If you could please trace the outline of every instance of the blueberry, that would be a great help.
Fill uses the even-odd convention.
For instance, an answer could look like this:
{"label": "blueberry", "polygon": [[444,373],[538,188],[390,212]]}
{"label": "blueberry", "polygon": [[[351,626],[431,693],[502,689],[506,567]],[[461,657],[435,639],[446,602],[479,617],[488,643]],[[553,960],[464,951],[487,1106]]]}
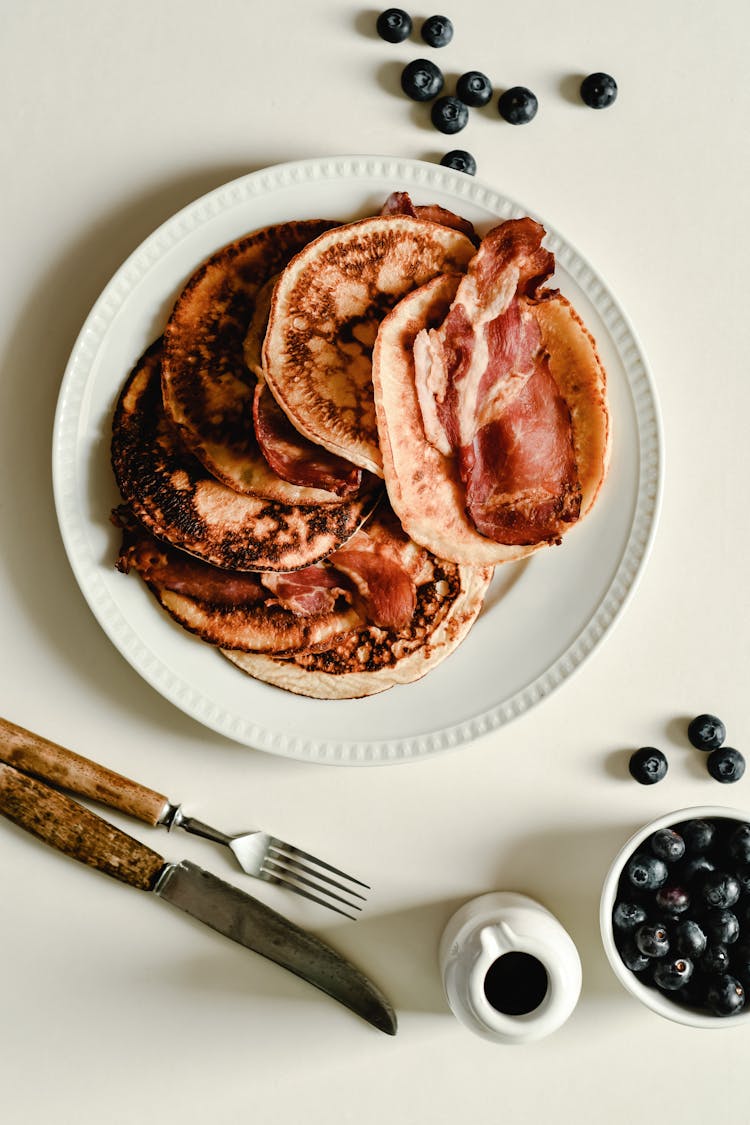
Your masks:
{"label": "blueberry", "polygon": [[670,946],[668,933],[666,927],[660,922],[646,922],[635,929],[634,936],[635,944],[640,952],[649,957],[662,957],[669,951]]}
{"label": "blueberry", "polygon": [[724,945],[718,944],[708,944],[706,949],[700,958],[698,964],[702,972],[710,974],[722,974],[728,971],[730,963],[730,957],[727,949]]}
{"label": "blueberry", "polygon": [[406,65],[401,76],[401,83],[404,94],[416,101],[428,101],[436,97],[444,87],[444,77],[439,68],[429,60],[417,59]]}
{"label": "blueberry", "polygon": [[627,877],[631,885],[640,890],[655,890],[664,885],[668,877],[668,870],[665,863],[656,857],[645,853],[637,853],[630,860],[627,866]]}
{"label": "blueberry", "polygon": [[708,757],[707,762],[708,771],[713,778],[722,783],[732,783],[740,780],[745,771],[745,760],[742,754],[735,749],[728,747],[722,747],[711,752]]}
{"label": "blueberry", "polygon": [[612,921],[614,927],[618,930],[626,932],[631,931],[646,921],[647,915],[645,909],[641,906],[637,904],[620,901],[614,908]]}
{"label": "blueberry", "polygon": [[492,96],[492,86],[486,75],[478,71],[469,71],[459,77],[456,84],[456,94],[467,105],[473,107],[481,107],[488,104]]}
{"label": "blueberry", "polygon": [[690,905],[690,897],[687,891],[683,887],[671,885],[661,887],[656,893],[656,903],[663,911],[669,915],[679,915],[685,913]]}
{"label": "blueberry", "polygon": [[695,879],[696,880],[704,874],[715,870],[714,864],[706,856],[701,855],[690,858],[680,865],[679,870],[680,878],[684,883],[689,884]]}
{"label": "blueberry", "polygon": [[700,895],[705,905],[710,908],[726,909],[732,906],[738,901],[740,894],[740,885],[736,877],[725,872],[713,871],[705,874],[701,880]]}
{"label": "blueberry", "polygon": [[468,122],[468,109],[461,100],[453,96],[445,96],[438,99],[432,107],[431,114],[432,123],[440,131],[446,134],[453,134],[462,130]]}
{"label": "blueberry", "polygon": [[687,822],[678,829],[686,844],[686,854],[691,855],[697,855],[705,853],[710,847],[713,842],[715,831],[714,825],[710,821],[695,819]]}
{"label": "blueberry", "polygon": [[655,855],[667,862],[675,862],[681,859],[685,853],[685,841],[677,832],[668,828],[657,831],[651,838],[650,843],[651,848]]}
{"label": "blueberry", "polygon": [[738,861],[743,865],[750,864],[750,824],[746,823],[740,823],[730,834],[727,846],[727,849],[732,858]]}
{"label": "blueberry", "polygon": [[453,36],[453,24],[449,18],[441,15],[434,15],[427,18],[421,26],[421,37],[430,47],[439,48],[447,46]]}
{"label": "blueberry", "polygon": [[505,120],[514,125],[528,124],[535,116],[538,108],[538,101],[536,97],[528,88],[517,86],[508,89],[500,97],[498,101],[498,109],[500,114]]}
{"label": "blueberry", "polygon": [[670,992],[682,988],[692,978],[694,965],[688,957],[678,957],[657,962],[653,970],[653,979],[658,988]]}
{"label": "blueberry", "polygon": [[580,94],[583,101],[587,106],[596,109],[607,108],[617,99],[617,84],[614,78],[606,73],[597,72],[589,75],[583,79],[580,88]]}
{"label": "blueberry", "polygon": [[709,751],[719,748],[723,743],[726,737],[726,730],[723,722],[716,716],[709,714],[701,714],[690,721],[687,732],[689,740],[694,747],[704,751]]}
{"label": "blueberry", "polygon": [[464,173],[472,176],[476,174],[476,162],[474,157],[468,152],[464,150],[452,150],[444,155],[440,160],[440,164],[447,167]]}
{"label": "blueberry", "polygon": [[707,945],[707,937],[704,931],[698,923],[691,919],[686,919],[679,922],[674,929],[674,947],[679,954],[694,959],[699,957],[705,952]]}
{"label": "blueberry", "polygon": [[710,941],[715,944],[727,945],[736,942],[739,936],[740,926],[736,914],[726,909],[712,909],[707,911],[703,919],[703,926]]}
{"label": "blueberry", "polygon": [[380,13],[376,22],[376,29],[379,36],[389,43],[400,43],[408,38],[412,30],[412,20],[406,11],[396,8],[390,8]]}
{"label": "blueberry", "polygon": [[642,747],[633,753],[629,760],[629,771],[632,777],[642,785],[651,785],[657,783],[665,777],[668,769],[667,759],[661,750],[651,747]]}
{"label": "blueberry", "polygon": [[622,942],[618,950],[621,959],[627,968],[634,973],[642,972],[651,966],[652,960],[640,951],[637,947],[632,937],[628,936]]}
{"label": "blueberry", "polygon": [[743,942],[735,946],[730,953],[730,960],[733,973],[738,977],[745,986],[750,985],[750,944]]}
{"label": "blueberry", "polygon": [[714,983],[709,988],[706,995],[707,1006],[717,1015],[724,1016],[735,1014],[743,1008],[745,1000],[745,992],[742,983],[735,977],[725,973]]}
{"label": "blueberry", "polygon": [[741,893],[750,894],[750,864],[741,864],[735,868],[734,873],[741,887]]}

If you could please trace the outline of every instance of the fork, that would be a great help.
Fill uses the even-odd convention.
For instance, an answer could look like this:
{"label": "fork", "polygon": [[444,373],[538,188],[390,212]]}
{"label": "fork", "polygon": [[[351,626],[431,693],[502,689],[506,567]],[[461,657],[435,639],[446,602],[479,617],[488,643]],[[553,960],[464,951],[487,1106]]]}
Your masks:
{"label": "fork", "polygon": [[228,835],[183,812],[181,805],[171,803],[166,796],[0,717],[0,759],[21,771],[125,813],[153,827],[178,828],[229,848],[246,874],[273,884],[277,884],[350,919],[357,919],[351,911],[360,911],[367,897],[360,892],[370,890],[369,885],[316,857],[260,829],[251,829],[237,835]]}

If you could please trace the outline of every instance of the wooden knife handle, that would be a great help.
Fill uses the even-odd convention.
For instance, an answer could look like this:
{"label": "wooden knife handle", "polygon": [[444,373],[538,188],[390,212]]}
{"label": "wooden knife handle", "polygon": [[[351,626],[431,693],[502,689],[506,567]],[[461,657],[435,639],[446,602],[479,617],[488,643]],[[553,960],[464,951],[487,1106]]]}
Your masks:
{"label": "wooden knife handle", "polygon": [[128,814],[152,826],[157,826],[169,807],[169,801],[165,796],[0,717],[0,760],[62,788]]}
{"label": "wooden knife handle", "polygon": [[7,818],[58,850],[123,882],[143,890],[151,890],[166,862],[164,858],[65,795],[5,764],[0,762],[0,812]]}

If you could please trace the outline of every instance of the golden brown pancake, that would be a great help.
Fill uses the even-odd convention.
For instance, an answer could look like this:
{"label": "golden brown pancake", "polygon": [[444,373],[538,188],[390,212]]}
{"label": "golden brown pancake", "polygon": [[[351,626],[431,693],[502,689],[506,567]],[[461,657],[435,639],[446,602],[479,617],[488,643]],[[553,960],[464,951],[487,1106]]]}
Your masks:
{"label": "golden brown pancake", "polygon": [[396,685],[417,681],[453,652],[465,637],[478,616],[493,572],[491,567],[465,567],[430,556],[427,571],[417,585],[416,608],[409,624],[396,630],[368,626],[353,630],[339,637],[326,649],[301,651],[284,657],[272,657],[263,654],[222,650],[233,663],[255,678],[300,695],[323,699],[357,698],[378,693]]}
{"label": "golden brown pancake", "polygon": [[[546,544],[518,546],[501,544],[479,533],[466,513],[464,488],[455,459],[445,455],[427,440],[415,382],[414,341],[420,330],[441,325],[452,302],[461,277],[438,277],[402,300],[381,325],[373,357],[373,379],[386,483],[391,503],[409,536],[440,556],[469,564],[494,564],[521,559]],[[558,294],[540,302],[535,310],[553,377],[570,410],[577,469],[581,487],[581,517],[590,510],[608,468],[609,424],[605,393],[606,377],[593,339],[568,301]]]}
{"label": "golden brown pancake", "polygon": [[273,394],[298,431],[319,445],[382,477],[382,467],[372,390],[371,355],[379,323],[405,294],[441,272],[461,272],[476,251],[464,233],[425,220],[402,216],[379,216],[339,227],[320,236],[299,253],[283,271],[275,287],[263,349],[263,372]]}
{"label": "golden brown pancake", "polygon": [[350,600],[333,597],[324,611],[301,615],[282,605],[263,583],[261,575],[254,572],[232,572],[215,567],[155,538],[123,506],[113,513],[113,520],[124,532],[117,567],[124,573],[137,572],[164,609],[183,627],[213,645],[260,652],[282,652],[325,645],[334,637],[362,623]]}
{"label": "golden brown pancake", "polygon": [[178,432],[164,414],[161,392],[161,341],[154,343],[143,356],[131,374],[118,401],[113,424],[112,463],[123,500],[152,534],[214,565],[233,570],[297,570],[318,561],[349,539],[377,503],[378,493],[372,489],[350,500],[324,505],[284,504],[238,493],[210,475],[201,463],[181,445]]}
{"label": "golden brown pancake", "polygon": [[289,484],[269,469],[254,438],[252,411],[255,377],[243,358],[244,341],[261,290],[303,246],[336,224],[321,220],[282,223],[255,231],[215,252],[191,277],[176,302],[165,329],[162,368],[162,385],[165,411],[180,430],[182,441],[214,476],[239,492],[289,503],[337,503],[335,492]]}

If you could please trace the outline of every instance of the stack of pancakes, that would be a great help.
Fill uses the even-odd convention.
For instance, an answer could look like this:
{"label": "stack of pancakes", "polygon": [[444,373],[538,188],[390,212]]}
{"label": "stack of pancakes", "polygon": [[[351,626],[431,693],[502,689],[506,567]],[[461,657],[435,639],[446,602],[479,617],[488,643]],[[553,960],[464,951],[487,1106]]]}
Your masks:
{"label": "stack of pancakes", "polygon": [[218,251],[191,276],[173,307],[162,337],[141,357],[121,393],[113,420],[112,461],[123,502],[112,517],[123,532],[118,568],[138,572],[169,615],[253,676],[300,694],[322,698],[356,698],[416,680],[456,648],[477,618],[495,565],[520,558],[560,538],[591,509],[606,472],[610,444],[605,375],[592,337],[566,299],[545,284],[555,260],[542,246],[543,228],[529,219],[508,221],[479,239],[468,222],[439,207],[415,207],[405,193],[393,193],[378,216],[343,224],[314,220],[282,223],[253,232]]}
{"label": "stack of pancakes", "polygon": [[493,568],[446,561],[412,540],[393,513],[385,490],[372,382],[371,358],[379,324],[404,296],[439,275],[464,271],[476,247],[463,232],[413,214],[395,214],[339,225],[321,220],[282,223],[252,233],[219,250],[190,277],[174,305],[163,334],[138,361],[119,397],[113,421],[112,464],[123,501],[112,517],[123,533],[118,568],[137,571],[167,612],[182,626],[214,646],[251,675],[304,695],[326,698],[362,696],[419,678],[457,646],[477,617]]}

